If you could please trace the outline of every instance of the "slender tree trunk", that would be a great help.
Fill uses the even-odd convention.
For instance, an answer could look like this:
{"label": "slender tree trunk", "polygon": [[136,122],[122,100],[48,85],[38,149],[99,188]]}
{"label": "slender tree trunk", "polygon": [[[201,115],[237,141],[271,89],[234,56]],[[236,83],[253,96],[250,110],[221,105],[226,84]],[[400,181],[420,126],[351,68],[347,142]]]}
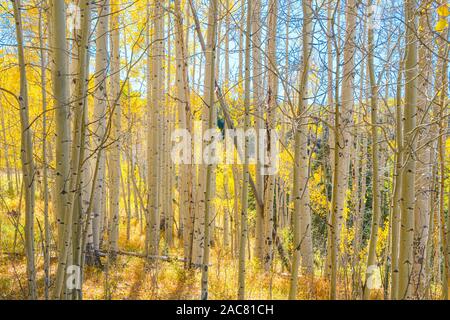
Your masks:
{"label": "slender tree trunk", "polygon": [[[192,132],[191,128],[192,118],[191,114],[190,97],[188,78],[186,44],[184,40],[183,20],[181,14],[181,7],[180,0],[175,0],[175,9],[177,13],[175,16],[175,25],[176,31],[175,35],[176,57],[177,86],[178,124],[178,129],[185,129],[189,132]],[[192,207],[193,202],[192,185],[192,155],[188,155],[190,162],[185,164],[180,164],[179,168],[180,172],[180,204],[179,211],[180,219],[183,224],[183,242],[185,258],[190,260],[192,249],[192,241],[193,229],[192,220],[193,216]]]}
{"label": "slender tree trunk", "polygon": [[402,61],[398,72],[397,83],[396,101],[395,110],[396,114],[395,119],[395,133],[396,147],[394,175],[394,186],[392,202],[392,224],[391,231],[392,235],[391,254],[392,267],[391,278],[391,300],[398,300],[399,272],[399,242],[400,234],[401,212],[400,203],[403,160],[403,136],[402,119],[403,115],[402,108],[402,85],[403,61]]}
{"label": "slender tree trunk", "polygon": [[[357,3],[353,0],[348,0],[346,4],[346,31],[344,51],[344,58],[343,75],[341,91],[341,102],[336,104],[337,109],[335,115],[335,136],[334,165],[332,205],[330,258],[331,258],[331,282],[330,299],[336,299],[338,262],[341,228],[343,220],[343,214],[345,203],[345,197],[348,184],[349,149],[351,136],[349,130],[352,122],[353,100],[354,62],[355,45],[354,40],[355,36],[355,32]],[[343,107],[339,111],[339,103]]]}
{"label": "slender tree trunk", "polygon": [[121,169],[120,162],[121,140],[121,107],[119,95],[120,95],[120,40],[119,36],[120,28],[119,24],[120,4],[119,0],[111,0],[110,26],[111,30],[110,36],[111,56],[110,100],[110,109],[111,125],[110,138],[112,142],[109,158],[109,178],[110,182],[109,207],[110,213],[109,226],[109,238],[108,236],[110,254],[113,260],[118,251],[119,229],[119,218],[120,183]]}
{"label": "slender tree trunk", "polygon": [[46,88],[47,76],[46,72],[47,64],[44,40],[43,7],[39,9],[39,38],[40,44],[41,74],[41,86],[42,108],[42,143],[43,181],[44,220],[44,243],[43,247],[44,251],[44,296],[47,301],[49,299],[50,277],[50,241],[51,243],[50,235],[49,206],[48,172],[47,149],[47,95]]}
{"label": "slender tree trunk", "polygon": [[298,110],[295,115],[295,137],[294,178],[294,213],[293,220],[294,242],[294,252],[290,286],[289,299],[296,299],[297,294],[298,270],[300,263],[300,256],[302,256],[302,265],[306,273],[309,277],[313,277],[313,258],[311,228],[311,218],[308,182],[309,162],[307,145],[308,143],[308,123],[307,119],[308,107],[305,98],[308,85],[308,78],[310,66],[310,59],[312,51],[312,1],[303,1],[302,4],[304,20],[303,24],[302,57],[302,64],[298,96]]}
{"label": "slender tree trunk", "polygon": [[[356,158],[353,170],[355,172],[354,176],[353,193],[353,202],[355,207],[354,222],[353,220],[354,237],[353,241],[354,251],[354,255],[352,261],[352,268],[353,272],[352,279],[352,289],[353,297],[356,298],[361,295],[361,272],[360,255],[363,230],[363,222],[365,209],[367,173],[367,141],[366,132],[358,133],[359,126],[363,123],[363,117],[360,112],[357,119],[358,123],[354,129],[354,137],[356,145]],[[361,107],[365,106],[364,95],[366,91],[364,87],[365,83],[366,67],[365,60],[361,64],[360,88],[359,97],[360,101],[359,103]],[[366,36],[366,32],[364,32],[363,39],[363,43],[365,43]],[[363,30],[367,29],[366,23],[364,23]]]}
{"label": "slender tree trunk", "polygon": [[[447,218],[447,225],[445,222],[445,204],[444,200],[445,194],[445,161],[446,151],[445,144],[446,138],[445,131],[446,123],[444,116],[448,101],[448,96],[447,92],[448,84],[448,64],[446,58],[450,49],[446,39],[448,38],[449,30],[448,26],[446,26],[436,40],[437,44],[438,60],[436,71],[436,96],[433,110],[438,126],[434,125],[432,128],[433,132],[433,138],[437,136],[437,157],[439,165],[439,204],[436,222],[438,227],[440,223],[442,228],[435,228],[438,233],[442,230],[441,239],[441,244],[443,256],[442,293],[442,298],[447,300],[450,289],[450,277],[449,273],[450,263],[450,218]],[[439,3],[442,8],[448,7],[447,0],[440,0]],[[445,19],[447,22],[447,17],[444,12],[444,16],[439,16],[439,19]],[[435,157],[430,161],[435,161]],[[450,207],[450,197],[449,199],[449,209]],[[434,230],[430,228],[431,233]]]}
{"label": "slender tree trunk", "polygon": [[405,0],[406,41],[405,78],[406,87],[405,90],[405,110],[403,118],[403,133],[405,141],[404,146],[404,163],[402,175],[401,218],[400,241],[399,266],[399,286],[398,299],[412,299],[411,277],[413,257],[414,219],[415,197],[414,189],[415,183],[415,157],[416,141],[414,131],[416,125],[417,87],[418,83],[417,78],[418,73],[417,64],[418,60],[416,34],[417,30],[416,5],[416,0]]}
{"label": "slender tree trunk", "polygon": [[[207,101],[207,105],[209,116],[207,123],[211,128],[215,125],[214,113],[215,97],[214,87],[215,85],[215,56],[217,47],[217,36],[218,2],[217,0],[212,0],[209,5],[208,20],[207,43],[206,52],[205,93],[205,101]],[[208,300],[208,276],[210,245],[210,214],[213,209],[213,191],[214,167],[214,163],[208,163],[206,173],[206,182],[204,224],[204,235],[202,263],[201,296],[202,300]]]}
{"label": "slender tree trunk", "polygon": [[[261,38],[261,30],[262,26],[261,19],[261,0],[255,0],[253,7],[253,19],[252,23],[253,37],[253,50],[252,54],[253,68],[253,103],[256,107],[255,121],[257,132],[264,128],[264,123],[263,110],[264,102],[261,98],[263,90],[262,77],[262,66],[261,47],[262,43]],[[264,206],[257,204],[256,209],[255,246],[254,255],[261,263],[264,258],[264,236],[265,232],[264,227]],[[260,195],[264,195],[264,177],[262,172],[261,161],[258,154],[256,169],[256,187],[257,191]],[[258,134],[258,143],[261,138]]]}
{"label": "slender tree trunk", "polygon": [[[277,24],[278,8],[278,0],[269,0],[268,17],[268,23],[269,29],[268,33],[267,52],[268,66],[269,70],[268,81],[267,126],[268,131],[275,129],[276,119],[276,114],[278,90],[278,77],[275,70],[277,65],[276,56],[276,52],[277,32],[276,28]],[[264,223],[265,241],[264,264],[264,268],[267,273],[270,270],[273,259],[273,240],[274,218],[274,199],[275,177],[272,173],[266,176],[266,183],[264,200]],[[271,144],[273,140],[268,143],[267,153],[273,152],[274,148]],[[271,164],[264,164],[268,167]]]}
{"label": "slender tree trunk", "polygon": [[[414,219],[413,262],[411,280],[413,298],[420,298],[423,294],[423,290],[425,277],[426,245],[428,241],[430,208],[429,201],[431,194],[430,182],[431,178],[430,172],[431,166],[429,162],[430,151],[432,143],[428,143],[431,126],[419,126],[416,130],[418,150],[415,153],[416,167],[415,188],[414,192],[415,196]],[[418,75],[417,108],[416,121],[418,125],[428,122],[430,119],[430,115],[428,98],[430,94],[430,85],[429,81],[431,73],[432,59],[429,47],[432,45],[430,23],[430,11],[429,7],[432,3],[428,0],[423,0],[419,7],[420,17],[419,21],[418,34],[421,43],[418,53]]]}
{"label": "slender tree trunk", "polygon": [[241,192],[239,189],[239,185],[241,184],[241,173],[236,165],[232,165],[233,182],[234,186],[233,191],[234,191],[233,198],[233,214],[234,212],[233,219],[234,231],[233,233],[234,239],[232,251],[233,255],[234,256],[238,254],[240,245],[239,246],[240,238],[240,228],[239,217],[240,207],[239,198],[243,198],[240,196]]}
{"label": "slender tree trunk", "polygon": [[[245,267],[246,259],[246,248],[248,233],[248,198],[249,172],[249,137],[245,135],[243,167],[243,176],[241,220],[241,226],[239,258],[238,279],[238,299],[241,300],[245,299],[245,285],[246,265]],[[244,102],[245,113],[244,120],[244,132],[246,132],[250,123],[250,69],[251,47],[252,21],[252,8],[251,4],[252,0],[247,0],[247,20],[245,33],[246,37],[245,59]]]}
{"label": "slender tree trunk", "polygon": [[[87,92],[89,61],[88,47],[90,35],[91,13],[91,4],[87,2],[80,2],[80,28],[74,31],[74,52],[76,52],[76,59],[73,60],[75,65],[72,69],[76,70],[76,75],[73,79],[74,88],[73,91],[73,104],[74,115],[73,132],[70,168],[70,189],[69,198],[70,204],[69,213],[65,222],[64,237],[64,241],[69,244],[69,251],[67,255],[66,265],[65,286],[63,284],[63,297],[71,299],[82,299],[82,294],[81,287],[75,286],[69,286],[69,277],[74,270],[80,270],[79,274],[80,278],[74,283],[81,282],[82,259],[81,256],[84,251],[82,247],[83,230],[84,216],[83,193],[86,186],[84,181],[86,177],[85,172],[87,168],[85,160],[87,108]],[[75,273],[75,277],[79,276]]]}
{"label": "slender tree trunk", "polygon": [[[378,127],[378,87],[375,80],[374,57],[374,34],[373,27],[369,26],[368,31],[368,68],[370,88],[371,127],[372,151],[372,221],[366,269],[366,274],[363,297],[364,300],[369,300],[371,291],[373,278],[375,277],[374,273],[379,272],[378,266],[376,260],[376,248],[378,239],[379,223],[381,215],[381,196],[379,184],[379,178],[380,174],[379,167],[379,150]],[[372,6],[372,0],[369,0],[369,6]]]}
{"label": "slender tree trunk", "polygon": [[65,216],[68,211],[68,203],[67,198],[69,190],[68,182],[69,176],[69,150],[70,146],[69,129],[69,97],[68,58],[66,36],[66,8],[64,0],[56,0],[51,2],[52,23],[51,30],[58,30],[58,32],[52,32],[52,41],[51,45],[52,51],[52,76],[55,116],[55,133],[56,137],[55,146],[56,151],[55,156],[55,202],[54,209],[56,213],[58,232],[58,270],[56,283],[59,283],[58,277],[64,276],[63,275],[65,259],[61,253],[64,246],[63,233]]}
{"label": "slender tree trunk", "polygon": [[23,10],[22,5],[20,0],[13,0],[13,5],[16,28],[17,52],[20,77],[20,93],[18,99],[20,110],[21,136],[21,157],[22,173],[25,192],[25,242],[26,270],[28,289],[28,298],[33,300],[37,298],[36,285],[36,281],[34,235],[35,194],[35,170],[33,156],[32,134],[30,126],[29,115],[28,88],[25,57],[21,10]]}
{"label": "slender tree trunk", "polygon": [[58,227],[58,264],[54,288],[52,295],[53,299],[60,299],[64,282],[69,244],[65,239],[69,237],[69,232],[65,230],[70,224],[65,222],[71,221],[69,199],[69,175],[70,171],[69,162],[69,151],[70,145],[69,130],[70,126],[69,109],[69,94],[68,61],[66,34],[66,7],[64,1],[57,0],[53,2],[52,13],[53,55],[52,53],[53,63],[52,67],[53,75],[53,91],[56,115],[55,121],[56,125],[56,149],[55,162],[56,160],[55,180],[56,194],[55,205]]}
{"label": "slender tree trunk", "polygon": [[88,242],[88,254],[93,254],[93,261],[88,260],[88,264],[92,263],[97,265],[101,264],[99,254],[100,249],[101,227],[100,229],[101,221],[105,214],[103,211],[104,207],[106,192],[106,185],[105,180],[106,166],[105,153],[100,151],[106,147],[100,143],[105,140],[106,128],[107,104],[108,99],[107,92],[107,81],[108,59],[107,45],[108,41],[109,9],[109,0],[104,0],[99,3],[97,11],[98,13],[98,23],[96,31],[96,47],[95,70],[94,84],[95,88],[94,95],[94,119],[95,123],[93,131],[93,147],[96,152],[94,156],[94,161],[98,162],[98,167],[97,180],[93,182],[94,186],[93,212],[92,223],[92,238]]}

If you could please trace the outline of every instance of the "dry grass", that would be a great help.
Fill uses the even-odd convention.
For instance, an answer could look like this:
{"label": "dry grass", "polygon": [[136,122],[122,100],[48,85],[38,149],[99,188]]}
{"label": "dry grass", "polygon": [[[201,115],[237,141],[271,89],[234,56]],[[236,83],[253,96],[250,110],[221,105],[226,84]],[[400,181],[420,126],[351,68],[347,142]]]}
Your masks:
{"label": "dry grass", "polygon": [[[199,270],[185,270],[181,262],[160,262],[151,266],[142,258],[119,256],[115,264],[110,266],[107,281],[105,271],[92,267],[86,267],[83,289],[84,299],[107,299],[107,287],[111,299],[129,299],[133,300],[150,299],[168,299],[172,300],[185,299],[198,299],[200,295],[200,280],[201,274]],[[266,274],[252,261],[248,261],[246,283],[247,299],[287,299],[289,287],[289,275],[278,273]],[[221,259],[217,259],[217,250],[212,250],[212,264],[210,268],[209,285],[210,299],[235,299],[237,294],[237,262],[229,255],[221,256]],[[23,287],[26,282],[25,271],[25,261],[23,257],[7,257],[0,260],[0,299],[25,299],[25,291]],[[314,299],[327,299],[328,289],[326,282],[321,279],[315,279],[314,284]],[[307,279],[302,277],[299,281],[299,299],[310,299]],[[42,266],[40,262],[38,276],[39,297],[43,297],[43,277]],[[52,275],[56,267],[56,261],[52,263]]]}
{"label": "dry grass", "polygon": [[[83,299],[90,299],[200,299],[200,282],[201,272],[197,269],[189,270],[185,269],[182,262],[176,261],[159,261],[150,265],[144,258],[119,255],[115,264],[103,269],[88,267],[85,270],[83,286]],[[246,282],[246,299],[284,299],[288,297],[290,276],[283,269],[280,261],[276,258],[272,272],[264,272],[255,260],[251,258],[247,261]],[[211,253],[209,273],[209,299],[236,299],[237,293],[238,266],[237,257],[232,256],[230,252],[223,249],[219,239],[217,245],[212,248]],[[0,259],[0,299],[26,299],[26,277],[25,260],[23,255],[1,254]],[[311,289],[310,280],[304,277],[299,277],[298,299],[328,299],[328,282],[316,275]],[[140,224],[134,219],[131,225],[130,240],[126,239],[126,224],[122,221],[120,227],[119,247],[125,251],[139,253],[143,252],[144,234],[140,232]],[[40,237],[36,236],[36,260],[38,288],[39,298],[44,298],[44,287],[43,258],[39,241]],[[175,242],[175,248],[165,248],[161,245],[161,251],[172,256],[182,257],[182,244]],[[11,228],[3,223],[3,239],[12,235]],[[52,258],[51,274],[53,279],[56,268],[56,257]],[[21,252],[23,247],[20,239],[15,252]],[[12,248],[3,246],[3,252],[11,252]],[[345,293],[341,286],[339,296],[345,298]],[[102,258],[103,265],[107,263],[107,258]]]}

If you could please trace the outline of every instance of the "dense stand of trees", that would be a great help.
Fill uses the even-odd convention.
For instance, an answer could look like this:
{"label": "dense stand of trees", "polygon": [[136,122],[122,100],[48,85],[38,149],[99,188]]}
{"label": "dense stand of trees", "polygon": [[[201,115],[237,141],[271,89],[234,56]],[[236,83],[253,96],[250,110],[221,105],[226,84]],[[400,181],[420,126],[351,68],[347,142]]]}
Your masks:
{"label": "dense stand of trees", "polygon": [[[284,298],[335,299],[447,299],[450,287],[450,202],[448,128],[449,5],[446,0],[410,0],[385,2],[348,0],[222,0],[128,1],[0,0],[0,147],[0,255],[6,257],[0,265],[24,263],[24,278],[11,283],[28,299],[83,299],[90,294],[85,285],[95,269],[103,276],[104,299],[114,298],[113,278],[125,256],[143,260],[152,278],[152,289],[169,284],[157,278],[163,264],[178,263],[195,281],[195,298],[206,299],[218,297],[210,281],[221,277],[221,259],[226,270],[232,269],[233,298],[250,299],[262,295],[247,289],[254,272],[268,281],[267,299],[276,291]],[[257,134],[227,136],[233,128]],[[216,161],[226,149],[229,161]]]}

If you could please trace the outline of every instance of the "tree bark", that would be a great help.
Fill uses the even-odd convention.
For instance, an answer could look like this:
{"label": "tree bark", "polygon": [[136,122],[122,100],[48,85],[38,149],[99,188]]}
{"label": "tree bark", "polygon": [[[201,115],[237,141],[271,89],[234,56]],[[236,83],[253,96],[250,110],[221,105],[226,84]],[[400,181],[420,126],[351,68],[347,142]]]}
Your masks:
{"label": "tree bark", "polygon": [[29,118],[28,87],[24,47],[23,32],[21,11],[22,5],[20,0],[13,0],[13,5],[16,28],[17,52],[20,77],[20,92],[18,98],[20,110],[21,136],[21,157],[22,173],[25,192],[25,243],[26,265],[26,270],[28,289],[28,298],[32,300],[37,299],[36,285],[36,281],[34,235],[35,194],[35,169],[33,157],[33,151],[32,136]]}
{"label": "tree bark", "polygon": [[294,238],[294,251],[289,295],[289,299],[296,299],[298,283],[298,270],[300,263],[300,255],[302,258],[302,265],[305,272],[311,279],[313,275],[313,256],[311,230],[311,218],[309,192],[308,184],[309,176],[308,137],[308,106],[306,101],[306,95],[308,84],[308,80],[310,65],[310,59],[312,52],[312,1],[303,1],[302,4],[304,18],[302,36],[302,63],[299,88],[298,93],[298,109],[295,115],[295,135],[294,180],[293,194],[294,200],[293,226]]}
{"label": "tree bark", "polygon": [[404,146],[404,163],[402,175],[401,219],[400,242],[399,265],[399,299],[412,299],[411,275],[413,260],[414,217],[415,199],[414,187],[415,185],[415,172],[416,166],[414,153],[416,148],[416,142],[414,130],[416,126],[417,94],[418,83],[417,78],[418,73],[417,64],[418,60],[416,35],[417,29],[417,18],[415,14],[417,1],[415,0],[405,0],[406,36],[405,82],[405,107],[403,129],[403,133],[405,141]]}

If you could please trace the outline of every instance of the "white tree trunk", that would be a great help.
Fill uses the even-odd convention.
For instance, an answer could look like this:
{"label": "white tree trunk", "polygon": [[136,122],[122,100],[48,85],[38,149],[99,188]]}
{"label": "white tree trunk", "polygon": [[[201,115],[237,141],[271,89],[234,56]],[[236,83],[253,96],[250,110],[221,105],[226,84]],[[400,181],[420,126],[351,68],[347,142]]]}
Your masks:
{"label": "white tree trunk", "polygon": [[20,110],[21,136],[21,160],[23,180],[25,192],[25,241],[26,269],[28,293],[28,299],[37,299],[36,282],[34,235],[35,186],[35,170],[33,156],[33,151],[32,136],[29,118],[28,88],[25,57],[21,11],[22,7],[20,0],[13,1],[14,17],[16,28],[17,49],[20,78],[20,93],[18,99]]}

